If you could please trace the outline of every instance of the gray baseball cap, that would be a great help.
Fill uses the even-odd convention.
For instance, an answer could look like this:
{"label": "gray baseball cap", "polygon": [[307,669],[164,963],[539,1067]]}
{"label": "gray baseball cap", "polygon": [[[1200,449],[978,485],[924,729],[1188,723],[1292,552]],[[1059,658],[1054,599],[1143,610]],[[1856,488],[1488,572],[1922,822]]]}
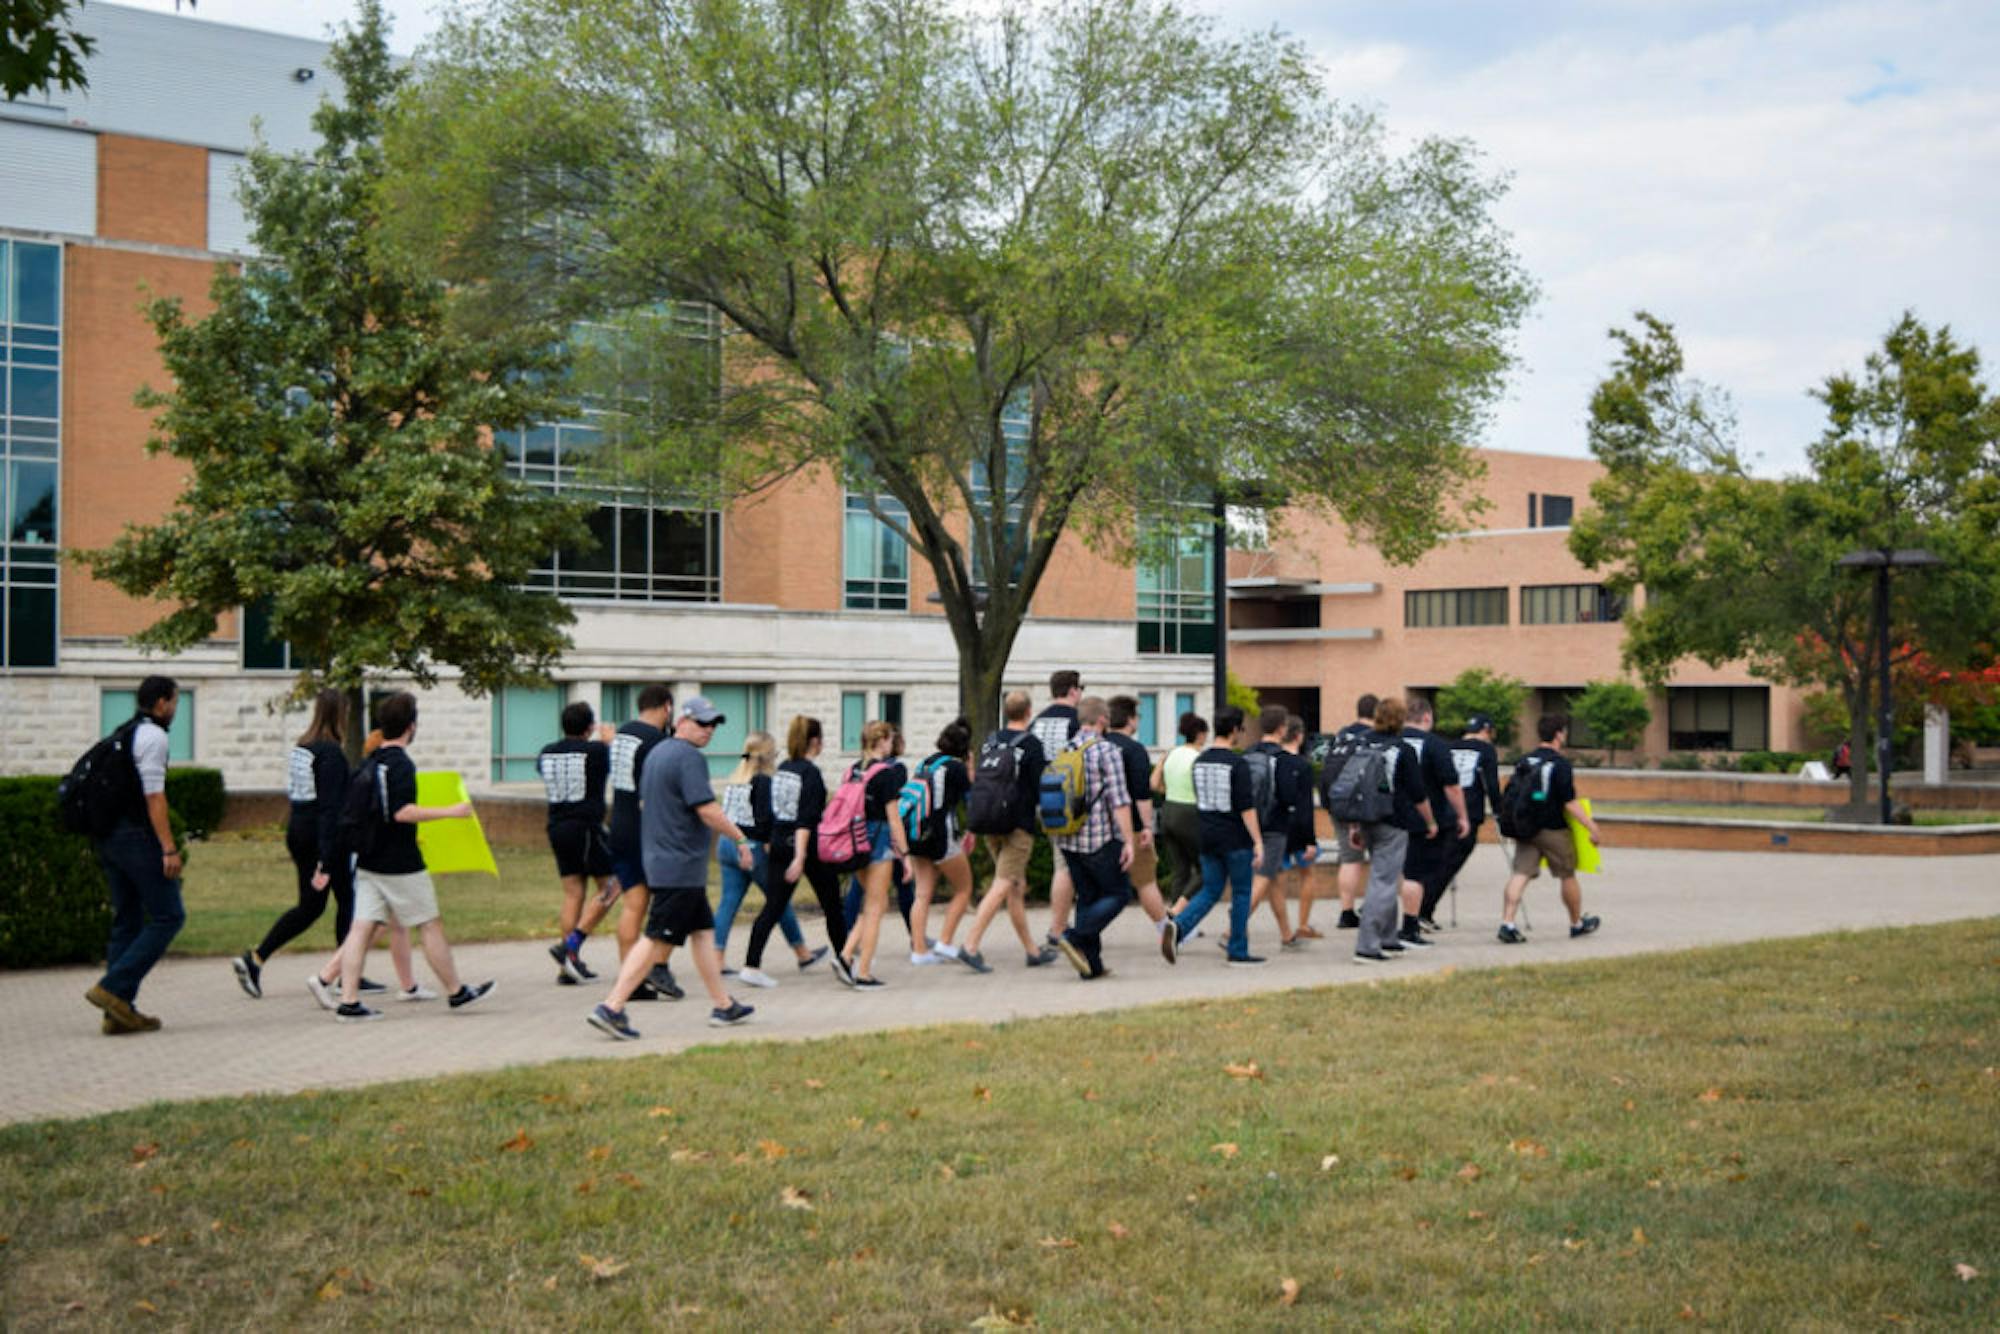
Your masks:
{"label": "gray baseball cap", "polygon": [[679,716],[696,722],[702,725],[717,725],[726,721],[725,715],[706,697],[694,696],[685,700],[680,706]]}

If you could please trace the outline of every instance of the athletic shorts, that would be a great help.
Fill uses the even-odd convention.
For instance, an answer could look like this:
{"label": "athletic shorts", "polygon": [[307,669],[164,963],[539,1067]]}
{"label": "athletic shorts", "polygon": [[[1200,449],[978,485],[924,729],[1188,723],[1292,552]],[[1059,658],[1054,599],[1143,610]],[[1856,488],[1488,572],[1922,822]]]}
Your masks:
{"label": "athletic shorts", "polygon": [[644,935],[676,946],[683,945],[696,932],[714,930],[715,922],[706,887],[668,887],[652,886]]}
{"label": "athletic shorts", "polygon": [[629,855],[611,852],[611,873],[624,892],[645,891],[647,887],[641,856],[636,848]]}
{"label": "athletic shorts", "polygon": [[1262,837],[1263,858],[1255,868],[1255,875],[1262,878],[1275,878],[1284,868],[1287,845],[1287,839],[1284,833],[1265,832]]}
{"label": "athletic shorts", "polygon": [[1034,847],[1033,833],[1018,829],[1003,835],[990,835],[986,837],[987,847],[995,862],[994,878],[1018,882],[1025,882],[1028,863]]}
{"label": "athletic shorts", "polygon": [[1317,843],[1309,843],[1295,850],[1288,845],[1283,861],[1284,868],[1288,870],[1306,869],[1317,862]]}
{"label": "athletic shorts", "polygon": [[605,878],[614,875],[613,865],[602,827],[584,820],[567,820],[549,825],[548,837],[556,862],[559,876]]}
{"label": "athletic shorts", "polygon": [[1409,836],[1403,870],[1403,879],[1427,885],[1447,867],[1450,854],[1455,845],[1455,838],[1442,835],[1432,838],[1423,838],[1413,831]]}
{"label": "athletic shorts", "polygon": [[1344,822],[1336,820],[1333,824],[1335,839],[1337,865],[1342,866],[1365,863],[1368,859],[1367,838],[1364,832],[1361,847],[1354,846],[1352,839],[1353,827]]}
{"label": "athletic shorts", "polygon": [[1546,858],[1551,874],[1558,880],[1576,875],[1576,855],[1574,839],[1566,827],[1562,830],[1543,830],[1516,842],[1512,866],[1513,873],[1533,879],[1538,876],[1542,860]]}
{"label": "athletic shorts", "polygon": [[1134,846],[1132,860],[1127,874],[1131,884],[1135,889],[1156,882],[1158,861],[1156,848],[1150,844],[1140,843]]}
{"label": "athletic shorts", "polygon": [[434,885],[427,871],[402,874],[393,874],[357,869],[354,882],[355,899],[353,915],[356,919],[386,924],[392,917],[406,928],[414,929],[440,917]]}

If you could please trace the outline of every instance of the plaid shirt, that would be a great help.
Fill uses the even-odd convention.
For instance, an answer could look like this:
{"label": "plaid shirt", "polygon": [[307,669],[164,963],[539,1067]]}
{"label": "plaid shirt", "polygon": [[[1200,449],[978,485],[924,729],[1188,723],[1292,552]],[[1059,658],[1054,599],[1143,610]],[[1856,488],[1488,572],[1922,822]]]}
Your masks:
{"label": "plaid shirt", "polygon": [[1062,850],[1079,854],[1092,853],[1119,836],[1114,814],[1118,807],[1132,805],[1132,800],[1124,775],[1124,766],[1118,748],[1100,739],[1082,748],[1087,812],[1085,822],[1075,834],[1054,838],[1055,845]]}

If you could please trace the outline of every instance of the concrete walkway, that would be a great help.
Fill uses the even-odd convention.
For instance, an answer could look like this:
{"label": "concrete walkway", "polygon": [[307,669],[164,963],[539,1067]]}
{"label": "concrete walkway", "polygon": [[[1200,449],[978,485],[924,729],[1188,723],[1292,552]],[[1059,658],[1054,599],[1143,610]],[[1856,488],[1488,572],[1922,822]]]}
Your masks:
{"label": "concrete walkway", "polygon": [[[69,968],[0,974],[0,1122],[85,1115],[165,1100],[347,1086],[582,1057],[647,1058],[700,1043],[804,1038],[936,1023],[997,1021],[1333,984],[1364,984],[1447,967],[1466,969],[1595,958],[1823,932],[2000,915],[2000,858],[1859,858],[1609,849],[1606,876],[1585,877],[1586,908],[1605,919],[1602,932],[1572,943],[1551,881],[1530,886],[1531,943],[1507,948],[1494,941],[1503,868],[1499,851],[1482,846],[1463,882],[1481,885],[1457,903],[1458,924],[1421,956],[1382,966],[1355,967],[1351,934],[1332,930],[1338,912],[1321,902],[1314,917],[1327,939],[1279,956],[1268,911],[1253,925],[1253,946],[1273,956],[1264,969],[1226,969],[1214,942],[1227,920],[1220,908],[1172,969],[1160,959],[1149,924],[1134,907],[1116,922],[1106,956],[1116,976],[1085,985],[1065,963],[1027,972],[1010,930],[1000,920],[984,946],[995,973],[979,977],[958,964],[911,969],[901,923],[886,923],[877,971],[889,987],[863,994],[841,987],[823,967],[797,974],[779,940],[765,959],[779,989],[736,988],[758,1013],[739,1030],[711,1030],[698,989],[683,1002],[633,1005],[642,1041],[613,1043],[583,1023],[599,988],[556,987],[544,944],[521,942],[460,947],[458,965],[468,979],[498,978],[497,993],[475,1010],[452,1015],[443,1004],[388,1004],[384,1021],[339,1025],[311,1000],[303,982],[318,955],[287,951],[266,968],[261,1002],[243,996],[225,959],[168,959],[149,978],[139,1003],[167,1023],[162,1033],[108,1038],[98,1032],[99,1015],[80,999],[96,970]],[[611,968],[614,946],[600,938],[584,954],[601,971]],[[749,928],[746,917],[732,942],[732,963],[739,962]],[[393,978],[385,954],[371,974]]]}

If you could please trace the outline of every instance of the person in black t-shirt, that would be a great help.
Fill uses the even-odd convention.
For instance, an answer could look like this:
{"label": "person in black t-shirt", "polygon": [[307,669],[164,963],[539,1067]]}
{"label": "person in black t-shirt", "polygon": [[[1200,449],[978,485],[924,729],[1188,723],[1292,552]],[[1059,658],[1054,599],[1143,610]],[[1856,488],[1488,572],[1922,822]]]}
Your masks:
{"label": "person in black t-shirt", "polygon": [[[560,937],[548,950],[558,966],[558,982],[572,986],[597,976],[580,958],[580,948],[620,894],[604,830],[606,784],[609,777],[611,728],[597,728],[593,708],[580,700],[565,707],[560,718],[563,738],[544,747],[537,757],[537,770],[544,784],[548,804],[547,829],[564,899],[559,918]],[[597,880],[598,894],[585,903],[586,879]]]}
{"label": "person in black t-shirt", "polygon": [[1268,766],[1271,789],[1266,807],[1258,813],[1263,835],[1263,852],[1253,874],[1252,912],[1267,899],[1279,926],[1281,948],[1297,948],[1299,943],[1292,930],[1282,889],[1278,885],[1279,877],[1284,874],[1288,840],[1296,808],[1301,796],[1297,768],[1283,746],[1288,713],[1282,706],[1273,705],[1262,708],[1258,721],[1261,740],[1249,752],[1260,763]]}
{"label": "person in black t-shirt", "polygon": [[1402,700],[1385,698],[1378,701],[1374,727],[1366,737],[1369,744],[1387,751],[1388,779],[1394,796],[1390,818],[1374,823],[1345,826],[1348,840],[1367,847],[1369,869],[1367,891],[1359,912],[1355,958],[1358,963],[1377,963],[1401,956],[1407,945],[1397,938],[1397,911],[1405,854],[1411,840],[1436,835],[1437,826],[1415,752],[1403,742],[1402,733],[1407,714]]}
{"label": "person in black t-shirt", "polygon": [[[1369,856],[1364,843],[1351,838],[1349,829],[1342,821],[1333,820],[1336,863],[1336,884],[1341,910],[1337,925],[1342,929],[1356,929],[1360,925],[1356,907],[1368,877],[1365,864]],[[1374,718],[1379,702],[1376,694],[1364,693],[1356,700],[1357,719],[1336,732],[1336,744],[1340,739],[1366,736],[1374,731]]]}
{"label": "person in black t-shirt", "polygon": [[[1291,888],[1298,904],[1298,918],[1292,934],[1297,941],[1321,939],[1324,935],[1310,925],[1310,914],[1315,895],[1314,869],[1319,857],[1318,834],[1314,813],[1315,797],[1314,773],[1311,761],[1301,754],[1305,736],[1304,719],[1291,713],[1287,718],[1282,745],[1285,753],[1280,762],[1290,767],[1297,797],[1286,839],[1285,874],[1292,882]],[[1284,892],[1282,884],[1275,892]]]}
{"label": "person in black t-shirt", "polygon": [[[1449,743],[1465,806],[1469,831],[1452,852],[1443,883],[1449,887],[1462,872],[1476,848],[1480,829],[1489,810],[1497,811],[1500,793],[1494,723],[1483,715],[1474,715],[1468,718],[1462,739]],[[1425,918],[1433,918],[1436,902],[1426,903]]]}
{"label": "person in black t-shirt", "polygon": [[1167,915],[1165,899],[1158,883],[1158,865],[1156,819],[1152,795],[1153,762],[1147,746],[1135,740],[1140,708],[1136,698],[1127,694],[1110,697],[1104,741],[1117,747],[1125,766],[1127,787],[1134,804],[1134,821],[1137,841],[1128,875],[1141,907],[1157,931],[1163,931]]}
{"label": "person in black t-shirt", "polygon": [[1176,951],[1227,890],[1230,896],[1230,928],[1226,947],[1227,961],[1233,966],[1257,966],[1267,961],[1249,953],[1247,933],[1251,908],[1253,870],[1262,856],[1263,836],[1254,803],[1248,763],[1232,747],[1244,740],[1245,720],[1242,709],[1226,705],[1215,713],[1213,746],[1195,759],[1192,769],[1201,839],[1202,886],[1185,910],[1167,926],[1174,934]]}
{"label": "person in black t-shirt", "polygon": [[1584,827],[1596,843],[1604,840],[1597,824],[1576,798],[1572,765],[1564,755],[1569,725],[1568,715],[1551,714],[1540,717],[1537,730],[1542,746],[1523,759],[1516,780],[1531,783],[1530,810],[1538,828],[1516,842],[1511,875],[1503,891],[1503,919],[1497,936],[1502,943],[1519,944],[1527,939],[1514,923],[1527,882],[1537,876],[1543,860],[1561,884],[1561,896],[1569,921],[1572,939],[1597,931],[1601,918],[1583,913],[1580,883],[1577,877],[1575,842],[1567,824],[1571,818]]}
{"label": "person in black t-shirt", "polygon": [[1028,967],[1045,966],[1059,955],[1034,942],[1025,911],[1027,867],[1034,845],[1040,777],[1048,761],[1038,740],[1027,730],[1032,701],[1025,691],[1009,691],[1003,699],[1003,724],[983,745],[1006,745],[1016,751],[1017,801],[1021,811],[1017,827],[1004,834],[986,834],[987,847],[994,864],[993,877],[974,916],[974,922],[960,948],[959,961],[979,973],[992,972],[979,948],[986,930],[1003,906],[1023,946]]}
{"label": "person in black t-shirt", "polygon": [[1449,746],[1430,731],[1434,711],[1428,698],[1413,695],[1406,704],[1407,723],[1401,735],[1424,781],[1428,804],[1438,826],[1429,837],[1412,838],[1405,858],[1403,892],[1404,919],[1398,937],[1407,947],[1428,948],[1420,919],[1429,917],[1449,881],[1449,864],[1460,840],[1471,831]]}
{"label": "person in black t-shirt", "polygon": [[[743,975],[761,971],[761,962],[772,931],[790,915],[790,902],[800,879],[805,877],[819,903],[831,949],[829,966],[840,982],[851,987],[855,983],[843,956],[848,934],[837,872],[819,861],[814,850],[815,835],[827,801],[825,782],[816,760],[823,748],[823,727],[817,718],[795,715],[787,730],[787,758],[770,778],[771,826],[764,905],[752,926]],[[821,956],[817,951],[802,953],[794,946],[802,970]]]}
{"label": "person in black t-shirt", "polygon": [[[393,919],[419,933],[426,958],[455,1011],[472,1006],[493,992],[493,980],[473,986],[461,982],[438,912],[436,895],[415,834],[418,822],[467,817],[473,813],[469,801],[437,808],[416,805],[417,775],[405,749],[416,733],[417,703],[414,694],[400,690],[381,702],[375,713],[383,744],[354,777],[354,782],[374,785],[376,794],[371,844],[356,855],[354,921],[343,947],[340,1006],[335,1011],[336,1020],[350,1022],[381,1018],[381,1012],[358,1002],[362,966],[374,926]],[[327,874],[323,869],[314,881],[323,887]]]}
{"label": "person in black t-shirt", "polygon": [[[935,751],[918,765],[913,777],[924,782],[930,791],[931,813],[922,836],[910,848],[914,890],[909,919],[913,966],[929,966],[960,957],[953,938],[971,904],[973,887],[967,837],[961,832],[958,814],[969,788],[968,758],[971,740],[970,723],[961,716],[948,724],[937,737]],[[922,947],[927,938],[930,909],[940,875],[952,889],[942,930],[929,950]]]}
{"label": "person in black t-shirt", "polygon": [[[614,877],[620,887],[622,901],[616,930],[620,961],[640,942],[649,911],[650,895],[643,867],[639,783],[645,761],[654,747],[663,741],[674,704],[671,691],[664,685],[650,684],[642,688],[636,701],[637,716],[623,724],[609,742],[609,785],[611,792],[611,815],[608,842]],[[662,961],[632,995],[631,1000],[681,999],[685,993],[675,980],[668,964]]]}
{"label": "person in black t-shirt", "polygon": [[906,865],[909,851],[906,834],[895,808],[908,771],[893,756],[898,736],[896,728],[884,720],[870,721],[862,730],[862,756],[842,780],[863,782],[863,809],[869,837],[869,861],[858,874],[863,893],[860,911],[845,948],[846,960],[857,989],[876,989],[886,985],[873,975],[873,961],[894,878],[892,862]]}

